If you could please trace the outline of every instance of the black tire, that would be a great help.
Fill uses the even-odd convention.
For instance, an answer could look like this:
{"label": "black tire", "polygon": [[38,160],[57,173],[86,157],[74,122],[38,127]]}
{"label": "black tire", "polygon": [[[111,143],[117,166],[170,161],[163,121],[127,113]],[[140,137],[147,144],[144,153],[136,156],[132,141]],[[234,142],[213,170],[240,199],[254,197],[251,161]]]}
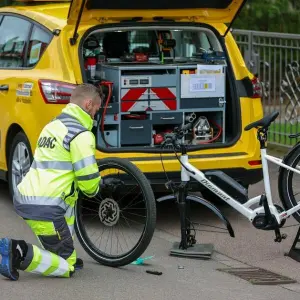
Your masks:
{"label": "black tire", "polygon": [[156,203],[153,191],[149,182],[143,173],[132,163],[128,159],[112,158],[105,158],[98,161],[99,172],[106,169],[119,167],[124,169],[129,174],[135,178],[139,185],[145,198],[147,219],[146,224],[140,239],[131,252],[113,259],[94,247],[86,235],[84,227],[82,223],[80,212],[80,206],[84,199],[80,198],[77,200],[75,215],[76,215],[75,230],[78,239],[81,245],[88,254],[97,262],[110,267],[120,267],[131,263],[141,256],[147,248],[151,241],[156,227]]}
{"label": "black tire", "polygon": [[[13,175],[12,171],[13,169],[13,164],[12,166],[13,159],[13,155],[16,149],[19,144],[23,144],[26,148],[26,156],[28,156],[30,161],[30,166],[33,160],[33,158],[32,151],[28,139],[24,133],[25,132],[19,131],[14,138],[12,143],[9,149],[8,168],[8,177],[9,191],[11,199],[13,199],[14,192]],[[30,169],[26,170],[29,171],[29,170]],[[25,172],[24,175],[26,174]]]}
{"label": "black tire", "polygon": [[[280,170],[278,178],[278,190],[280,199],[285,210],[291,209],[297,205],[297,202],[294,196],[294,194],[292,190],[292,181],[294,173],[294,172],[286,169],[282,167]],[[300,152],[296,151],[290,155],[284,163],[293,168],[299,163],[300,159]],[[295,212],[292,216],[300,223],[300,212],[298,211],[299,212]],[[297,176],[299,176],[298,173]]]}

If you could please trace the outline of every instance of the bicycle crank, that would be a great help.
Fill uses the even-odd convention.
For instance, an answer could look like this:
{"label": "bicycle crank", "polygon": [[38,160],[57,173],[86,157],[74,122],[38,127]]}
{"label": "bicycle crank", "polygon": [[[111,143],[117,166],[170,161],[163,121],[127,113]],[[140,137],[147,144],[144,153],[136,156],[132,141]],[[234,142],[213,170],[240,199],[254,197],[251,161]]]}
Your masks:
{"label": "bicycle crank", "polygon": [[279,227],[278,223],[274,215],[272,214],[268,215],[264,213],[258,213],[260,214],[256,215],[252,222],[253,226],[257,229],[264,230],[274,230]]}

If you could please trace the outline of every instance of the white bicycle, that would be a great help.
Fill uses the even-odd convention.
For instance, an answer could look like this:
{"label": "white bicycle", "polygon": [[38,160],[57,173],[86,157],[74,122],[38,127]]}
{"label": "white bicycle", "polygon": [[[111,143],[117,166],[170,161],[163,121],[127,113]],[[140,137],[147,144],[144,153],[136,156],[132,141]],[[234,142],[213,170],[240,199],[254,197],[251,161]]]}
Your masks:
{"label": "white bicycle", "polygon": [[[294,172],[300,174],[300,168],[297,166],[300,160],[300,143],[297,143],[287,154],[282,160],[267,154],[266,149],[267,135],[269,126],[278,116],[280,112],[275,112],[263,118],[246,126],[243,130],[257,129],[257,137],[260,143],[265,193],[250,199],[248,197],[248,191],[241,185],[228,175],[221,171],[213,171],[203,172],[194,167],[189,161],[187,150],[187,146],[180,142],[185,134],[191,129],[192,125],[191,123],[184,125],[165,135],[162,147],[168,145],[173,147],[175,154],[181,165],[181,183],[177,187],[172,181],[166,182],[166,187],[173,190],[173,194],[156,199],[159,202],[172,199],[176,199],[179,207],[181,226],[181,241],[179,244],[178,254],[192,246],[196,243],[195,236],[191,234],[191,226],[189,218],[189,207],[190,201],[194,201],[204,205],[215,213],[223,222],[226,226],[231,237],[234,237],[234,232],[230,223],[217,207],[203,198],[193,195],[188,195],[189,185],[191,177],[211,191],[228,204],[247,218],[253,224],[255,228],[262,230],[275,230],[275,242],[280,242],[287,236],[280,233],[280,229],[285,223],[287,218],[292,215],[300,223],[300,198],[297,202],[293,190],[292,180]],[[278,205],[273,203],[270,184],[268,165],[268,160],[280,166],[278,182],[278,189],[283,208]],[[176,150],[181,149],[181,158],[177,156]],[[300,134],[290,135],[291,139],[300,136]]]}

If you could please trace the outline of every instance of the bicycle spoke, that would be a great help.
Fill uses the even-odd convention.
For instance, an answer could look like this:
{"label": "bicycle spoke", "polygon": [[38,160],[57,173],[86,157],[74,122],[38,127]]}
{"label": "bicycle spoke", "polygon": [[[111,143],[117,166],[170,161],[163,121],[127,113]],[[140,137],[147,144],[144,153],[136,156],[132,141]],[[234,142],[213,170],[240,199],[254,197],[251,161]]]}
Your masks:
{"label": "bicycle spoke", "polygon": [[[128,248],[128,245],[125,237],[122,231],[122,234],[124,238],[124,240]],[[118,230],[120,231],[120,226],[118,226]],[[120,224],[119,223],[119,225],[120,225]],[[121,245],[121,244],[120,243],[120,245]]]}
{"label": "bicycle spoke", "polygon": [[[146,208],[132,208],[132,206],[128,208],[132,209],[130,210],[146,210]],[[121,210],[124,211],[124,209]],[[128,209],[127,207],[126,210]]]}
{"label": "bicycle spoke", "polygon": [[[90,216],[99,217],[99,214],[98,213],[94,213],[90,214],[85,213],[84,216]],[[90,217],[89,220],[91,220]]]}
{"label": "bicycle spoke", "polygon": [[[120,199],[116,202],[119,202],[131,193],[134,188],[132,189]],[[135,188],[136,188],[136,187],[135,186]]]}
{"label": "bicycle spoke", "polygon": [[114,231],[114,227],[112,227],[112,233],[111,246],[110,253],[111,255],[112,245],[113,235]]}
{"label": "bicycle spoke", "polygon": [[135,203],[130,206],[127,205],[126,207],[122,209],[123,212],[126,208],[126,210],[130,208],[131,209],[140,209],[138,208],[131,208],[133,207],[139,203],[143,203],[142,202],[144,203],[146,201],[142,200],[140,201],[139,201]]}
{"label": "bicycle spoke", "polygon": [[[129,248],[125,238],[124,234],[122,233],[124,237],[127,247]],[[119,222],[120,226],[120,227],[124,228],[124,226],[120,223],[122,222]],[[131,240],[129,236],[128,238]]]}
{"label": "bicycle spoke", "polygon": [[140,225],[141,225],[141,223],[133,220],[131,219],[126,218],[122,213],[123,217],[124,218],[128,220],[136,223]]}
{"label": "bicycle spoke", "polygon": [[127,207],[131,207],[129,205],[138,197],[140,193],[134,197],[130,202],[124,209],[129,208]]}
{"label": "bicycle spoke", "polygon": [[[107,245],[109,238],[109,233],[108,235],[106,244],[105,248],[105,252],[106,250]],[[109,232],[110,232],[110,231],[109,230]]]}
{"label": "bicycle spoke", "polygon": [[142,215],[128,212],[125,213],[129,214],[142,217],[145,218],[146,218],[146,216],[142,216]]}
{"label": "bicycle spoke", "polygon": [[[91,199],[85,199],[85,202],[92,202],[93,203],[100,204],[102,200],[100,201],[94,201]],[[95,199],[94,197],[93,199]]]}
{"label": "bicycle spoke", "polygon": [[98,212],[98,211],[94,209],[89,208],[82,206],[82,208],[92,211],[93,211],[97,212],[98,215]]}
{"label": "bicycle spoke", "polygon": [[[127,220],[124,218],[124,219],[130,228],[131,228],[131,227]],[[135,233],[134,234],[135,236]]]}
{"label": "bicycle spoke", "polygon": [[[100,248],[100,245],[102,238],[105,228],[104,226],[103,228],[100,240],[98,248],[99,246]],[[98,238],[95,242],[95,243],[99,240],[99,236]]]}

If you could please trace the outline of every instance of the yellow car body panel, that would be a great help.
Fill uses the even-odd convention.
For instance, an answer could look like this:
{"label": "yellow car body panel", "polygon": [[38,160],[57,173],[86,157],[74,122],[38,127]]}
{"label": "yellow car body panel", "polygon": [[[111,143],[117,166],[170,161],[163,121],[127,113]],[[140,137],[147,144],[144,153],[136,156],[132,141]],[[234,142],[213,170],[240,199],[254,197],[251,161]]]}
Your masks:
{"label": "yellow car body panel", "polygon": [[[107,23],[115,23],[127,17],[139,15],[140,11],[131,12],[127,11],[85,11],[85,9],[77,31],[78,39],[74,46],[69,43],[74,33],[74,26],[82,0],[73,2],[68,19],[70,3],[60,3],[47,5],[6,7],[0,8],[0,14],[7,13],[22,15],[44,26],[50,30],[61,30],[59,36],[54,36],[35,68],[18,70],[2,69],[0,73],[0,85],[9,82],[10,88],[8,92],[1,92],[0,97],[1,101],[0,106],[1,113],[0,128],[1,132],[0,169],[8,171],[8,159],[10,148],[12,125],[21,128],[28,138],[32,151],[34,151],[39,133],[45,124],[61,112],[63,105],[45,103],[41,96],[38,83],[39,79],[55,80],[73,84],[78,84],[83,81],[80,63],[78,56],[79,40],[88,29],[96,25]],[[259,144],[256,138],[255,130],[245,132],[243,129],[246,125],[263,117],[263,110],[260,98],[240,97],[241,117],[241,136],[234,145],[227,147],[201,150],[190,153],[190,161],[197,169],[241,169],[250,170],[261,169],[261,165],[250,165],[248,161],[255,161],[260,160],[260,153]],[[223,35],[227,28],[223,23],[232,21],[233,17],[244,1],[236,0],[229,9],[225,10],[206,9],[178,11],[170,9],[164,13],[166,17],[175,18],[177,22],[184,22],[189,21],[204,22],[212,26]],[[97,158],[117,156],[130,159],[145,173],[159,173],[164,177],[159,154],[145,153],[105,153],[97,151]],[[241,80],[246,77],[252,78],[253,76],[247,68],[232,34],[228,31],[225,40],[234,75],[236,80]],[[165,168],[167,172],[179,172],[181,167],[174,154],[163,154]],[[30,97],[17,96],[17,90],[21,88],[24,83],[31,83],[33,86]],[[162,15],[162,11],[143,11],[145,20],[149,22],[153,16]]]}

